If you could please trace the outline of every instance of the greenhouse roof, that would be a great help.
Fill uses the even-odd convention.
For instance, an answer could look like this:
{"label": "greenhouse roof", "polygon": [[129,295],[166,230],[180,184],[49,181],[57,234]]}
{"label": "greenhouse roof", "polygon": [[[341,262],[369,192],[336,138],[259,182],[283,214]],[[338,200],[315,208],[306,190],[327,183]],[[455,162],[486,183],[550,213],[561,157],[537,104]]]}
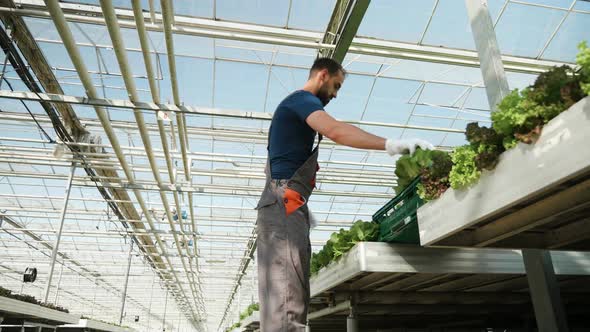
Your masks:
{"label": "greenhouse roof", "polygon": [[[349,74],[337,98],[325,108],[332,115],[382,137],[426,139],[446,151],[465,142],[463,130],[468,122],[490,125],[490,107],[464,0],[371,1],[356,26],[338,19],[338,13],[355,11],[364,1],[304,0],[113,1],[115,21],[98,1],[5,0],[0,7],[4,31],[17,50],[9,53],[26,64],[19,69],[5,53],[0,93],[0,249],[0,284],[11,289],[20,290],[22,271],[31,265],[39,269],[38,281],[24,286],[25,292],[43,299],[50,268],[51,256],[74,162],[72,183],[49,301],[98,319],[117,322],[129,256],[131,265],[124,324],[146,331],[151,326],[217,331],[234,323],[249,304],[257,301],[255,249],[255,206],[263,185],[268,123],[279,101],[305,83],[310,65],[317,55],[343,54],[343,65]],[[590,2],[579,0],[487,0],[510,89],[528,87],[542,71],[554,65],[573,64],[579,41],[589,38]],[[358,219],[370,221],[372,214],[395,195],[395,160],[383,152],[359,150],[336,145],[327,139],[321,146],[319,185],[309,204],[320,224],[311,233],[313,250],[318,250],[335,230],[348,227]],[[358,29],[350,44],[338,38],[347,29]],[[61,28],[51,3],[67,22]],[[56,121],[63,124],[71,140],[66,140]],[[118,40],[110,37],[116,24],[120,27]],[[74,49],[84,67],[70,56]],[[71,44],[61,33],[71,31]],[[122,67],[117,52],[127,58]],[[22,79],[25,70],[33,79]]]}

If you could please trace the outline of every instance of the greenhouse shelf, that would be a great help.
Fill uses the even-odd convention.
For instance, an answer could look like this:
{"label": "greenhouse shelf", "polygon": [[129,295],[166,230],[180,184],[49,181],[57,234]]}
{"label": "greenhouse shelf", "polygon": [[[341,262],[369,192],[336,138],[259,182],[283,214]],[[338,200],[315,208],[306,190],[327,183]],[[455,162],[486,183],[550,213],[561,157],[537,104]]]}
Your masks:
{"label": "greenhouse shelf", "polygon": [[41,322],[49,324],[69,324],[78,323],[80,316],[51,309],[35,304],[25,302],[5,297],[0,297],[0,317],[4,317],[4,323],[8,320],[24,320],[32,322]]}
{"label": "greenhouse shelf", "polygon": [[240,331],[248,332],[252,332],[257,331],[260,327],[260,321],[259,323],[260,318],[259,311],[254,311],[251,315],[243,319],[241,323],[241,329]]}
{"label": "greenhouse shelf", "polygon": [[438,199],[430,202],[418,209],[418,221],[421,246],[523,248],[577,250],[590,250],[590,97],[587,97],[546,124],[538,141],[533,145],[520,144],[502,155],[498,164],[493,171],[483,173],[478,183],[465,190],[450,189]]}
{"label": "greenhouse shelf", "polygon": [[57,332],[62,331],[66,332],[69,331],[94,331],[117,332],[131,332],[135,331],[134,329],[113,325],[98,321],[87,319],[80,319],[77,324],[71,324],[63,325],[58,327]]}
{"label": "greenhouse shelf", "polygon": [[[330,324],[337,324],[336,317],[342,325],[352,309],[359,318],[362,330],[376,329],[397,324],[435,324],[465,319],[480,320],[482,324],[522,323],[522,316],[534,317],[522,255],[520,250],[483,248],[474,249],[464,248],[426,248],[417,246],[374,242],[363,242],[358,244],[340,259],[321,270],[311,280],[311,306],[309,317],[312,331],[325,331]],[[555,251],[551,253],[562,294],[570,315],[575,320],[587,310],[590,300],[587,295],[590,290],[590,253],[579,252]]]}

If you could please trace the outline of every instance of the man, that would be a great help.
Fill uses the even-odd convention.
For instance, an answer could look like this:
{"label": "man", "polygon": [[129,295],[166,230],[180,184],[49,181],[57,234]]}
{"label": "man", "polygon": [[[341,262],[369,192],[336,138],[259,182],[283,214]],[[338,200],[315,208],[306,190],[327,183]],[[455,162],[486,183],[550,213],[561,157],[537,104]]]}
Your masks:
{"label": "man", "polygon": [[[257,248],[261,332],[281,332],[304,331],[310,295],[309,280],[311,249],[309,237],[310,213],[306,203],[315,186],[315,176],[318,169],[318,147],[324,135],[339,144],[361,149],[384,150],[391,155],[412,152],[418,147],[432,149],[432,145],[425,141],[416,139],[406,140],[392,140],[373,135],[355,126],[338,121],[324,111],[324,107],[336,96],[344,81],[346,73],[340,64],[330,58],[319,58],[313,63],[308,80],[301,90],[293,92],[280,103],[274,114],[269,131],[268,148],[269,155],[266,168],[267,178],[266,184],[257,207],[258,212],[257,227]],[[312,147],[318,132],[318,146]]]}

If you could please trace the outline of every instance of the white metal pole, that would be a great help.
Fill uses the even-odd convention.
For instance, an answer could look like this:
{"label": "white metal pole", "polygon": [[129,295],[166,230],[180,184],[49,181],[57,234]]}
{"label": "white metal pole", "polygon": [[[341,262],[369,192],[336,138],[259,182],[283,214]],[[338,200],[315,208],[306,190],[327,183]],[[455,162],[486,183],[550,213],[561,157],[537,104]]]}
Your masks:
{"label": "white metal pole", "polygon": [[63,207],[61,213],[59,230],[53,247],[50,266],[50,270],[48,276],[48,280],[46,285],[44,298],[43,302],[48,302],[49,293],[51,288],[51,284],[57,255],[62,234],[67,207],[71,191],[71,187],[76,168],[76,164],[72,163],[66,189]]}
{"label": "white metal pole", "polygon": [[130,240],[130,245],[129,252],[127,269],[126,274],[124,287],[122,295],[120,314],[119,325],[122,325],[122,322],[124,313],[124,309],[126,300],[126,296],[129,278],[129,274],[132,260],[133,240]]}
{"label": "white metal pole", "polygon": [[488,9],[487,0],[465,0],[465,2],[480,63],[480,67],[485,85],[489,104],[490,110],[495,111],[499,102],[510,92],[505,72],[499,47],[494,29],[492,20]]}
{"label": "white metal pole", "polygon": [[91,317],[93,317],[96,299],[97,289],[98,281],[96,275],[94,281],[94,286],[93,288],[94,292],[92,304],[91,311]]}
{"label": "white metal pole", "polygon": [[356,311],[355,304],[354,306],[352,299],[351,301],[350,308],[350,312],[346,322],[347,328],[347,332],[357,332],[359,331],[358,327],[358,323],[356,315]]}
{"label": "white metal pole", "polygon": [[565,332],[569,331],[567,317],[560,294],[559,285],[554,270],[551,256],[549,251],[534,249],[523,249],[522,253],[529,286],[529,290],[532,301],[539,332]]}
{"label": "white metal pole", "polygon": [[165,331],[166,323],[166,313],[167,309],[168,293],[168,288],[166,291],[165,304],[163,317],[162,330]]}
{"label": "white metal pole", "polygon": [[151,324],[151,310],[153,298],[153,292],[155,280],[156,275],[154,271],[151,288],[149,305],[148,308],[148,318],[147,327],[149,331]]}
{"label": "white metal pole", "polygon": [[57,288],[54,301],[54,304],[57,304],[60,288],[63,272],[63,267],[64,269],[65,262],[62,261],[61,268],[60,267],[60,272],[58,280]]}
{"label": "white metal pole", "polygon": [[[91,78],[76,44],[58,0],[44,0],[45,4],[51,15],[53,21],[67,50],[86,91],[88,98],[96,98],[97,94]],[[97,106],[95,109],[97,115],[126,176],[130,183],[135,183],[133,173],[126,160],[126,158],[122,151],[117,137],[110,122],[108,115],[102,107]],[[159,234],[154,234],[157,243],[167,264],[170,268],[172,275],[181,289],[183,288],[176,271],[173,267]],[[138,188],[132,190],[151,229],[156,229],[153,219],[149,214],[144,200]],[[183,291],[183,296],[185,301],[189,301]],[[195,313],[191,311],[192,316],[196,318]]]}

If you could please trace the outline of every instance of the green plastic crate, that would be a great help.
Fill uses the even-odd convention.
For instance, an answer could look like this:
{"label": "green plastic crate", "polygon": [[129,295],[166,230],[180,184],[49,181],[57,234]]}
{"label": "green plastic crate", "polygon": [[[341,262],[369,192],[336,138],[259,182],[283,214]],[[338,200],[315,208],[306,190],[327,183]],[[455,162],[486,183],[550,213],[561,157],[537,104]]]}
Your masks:
{"label": "green plastic crate", "polygon": [[419,244],[419,238],[417,218],[417,209],[425,203],[419,196],[417,192],[417,186],[421,178],[417,177],[408,187],[386,204],[373,215],[373,221],[380,224],[379,241],[386,242],[415,244]]}

